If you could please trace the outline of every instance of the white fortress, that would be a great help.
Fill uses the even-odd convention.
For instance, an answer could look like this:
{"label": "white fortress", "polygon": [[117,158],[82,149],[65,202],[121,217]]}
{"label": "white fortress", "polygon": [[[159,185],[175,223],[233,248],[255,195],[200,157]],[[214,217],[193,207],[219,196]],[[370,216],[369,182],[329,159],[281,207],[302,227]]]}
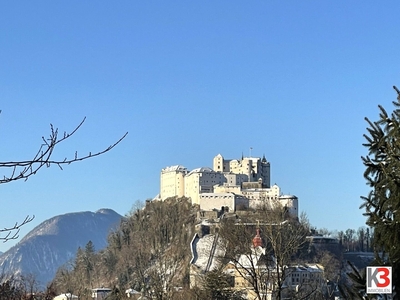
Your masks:
{"label": "white fortress", "polygon": [[276,184],[270,187],[270,164],[265,157],[261,158],[253,157],[243,157],[239,160],[235,159],[229,160],[225,159],[219,154],[213,158],[213,169],[206,167],[198,168],[189,172],[185,167],[179,165],[167,167],[161,170],[160,183],[160,193],[159,197],[163,200],[170,197],[180,197],[184,196],[190,198],[193,204],[198,204],[202,210],[227,209],[234,212],[237,208],[255,208],[259,206],[265,206],[272,207],[279,205],[286,207],[293,216],[298,217],[298,197],[290,195],[281,195],[280,189]]}

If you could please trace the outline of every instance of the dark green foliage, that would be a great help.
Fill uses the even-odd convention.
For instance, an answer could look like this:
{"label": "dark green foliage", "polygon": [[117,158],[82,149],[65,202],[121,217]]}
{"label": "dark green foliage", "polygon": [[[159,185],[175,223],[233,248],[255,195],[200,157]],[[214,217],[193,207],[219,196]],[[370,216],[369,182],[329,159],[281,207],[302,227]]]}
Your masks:
{"label": "dark green foliage", "polygon": [[397,295],[400,295],[400,195],[400,92],[394,87],[398,94],[397,101],[393,101],[394,109],[392,113],[388,114],[382,106],[379,106],[380,112],[378,121],[372,122],[366,118],[369,125],[368,134],[364,135],[367,141],[364,145],[368,148],[368,155],[362,158],[364,164],[366,168],[364,175],[371,190],[367,197],[362,197],[364,203],[359,207],[365,209],[364,215],[367,216],[367,224],[374,229],[374,233],[373,246],[376,258],[376,264],[381,265],[390,265],[393,269],[393,283]]}
{"label": "dark green foliage", "polygon": [[21,299],[24,294],[24,290],[23,289],[15,278],[12,278],[0,284],[0,300],[17,300]]}
{"label": "dark green foliage", "polygon": [[337,286],[342,296],[346,299],[355,299],[366,300],[371,298],[366,294],[366,275],[365,268],[361,273],[349,260],[345,263],[350,267],[352,271],[346,273],[350,281],[346,282],[344,280]]}
{"label": "dark green foliage", "polygon": [[213,270],[215,271],[208,272],[204,279],[203,288],[204,286],[204,293],[203,295],[204,299],[217,300],[239,300],[243,299],[243,292],[237,291],[232,288],[234,283],[234,278],[224,273],[220,270]]}

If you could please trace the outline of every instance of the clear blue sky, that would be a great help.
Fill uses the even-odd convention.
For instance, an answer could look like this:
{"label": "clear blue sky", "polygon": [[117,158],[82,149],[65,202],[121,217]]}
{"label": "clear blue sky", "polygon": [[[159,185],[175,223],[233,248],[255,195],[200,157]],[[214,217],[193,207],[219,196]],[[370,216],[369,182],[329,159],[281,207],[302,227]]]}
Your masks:
{"label": "clear blue sky", "polygon": [[[72,157],[76,150],[82,154],[103,149],[129,130],[129,136],[114,150],[100,157],[65,167],[61,172],[56,166],[44,170],[28,180],[1,185],[1,227],[9,226],[29,215],[35,214],[35,220],[23,228],[21,236],[43,221],[56,215],[70,212],[111,208],[123,215],[128,213],[135,201],[154,197],[159,191],[160,168],[181,163],[189,169],[212,165],[212,158],[219,153],[228,158],[239,158],[252,147],[254,156],[265,156],[271,163],[271,181],[278,184],[284,193],[298,196],[301,211],[305,211],[314,227],[342,230],[364,226],[360,196],[368,193],[363,176],[364,169],[360,156],[368,154],[362,144],[367,125],[364,116],[377,120],[379,103],[391,111],[396,95],[391,85],[400,84],[400,64],[398,32],[400,28],[399,3],[395,1],[294,1],[276,1],[8,1],[0,3],[0,119],[1,161],[30,159],[41,143],[41,136],[48,135],[50,122],[63,131],[69,131],[86,116],[87,120],[79,132],[56,151],[55,158]],[[8,249],[13,243],[0,244],[0,252]]]}

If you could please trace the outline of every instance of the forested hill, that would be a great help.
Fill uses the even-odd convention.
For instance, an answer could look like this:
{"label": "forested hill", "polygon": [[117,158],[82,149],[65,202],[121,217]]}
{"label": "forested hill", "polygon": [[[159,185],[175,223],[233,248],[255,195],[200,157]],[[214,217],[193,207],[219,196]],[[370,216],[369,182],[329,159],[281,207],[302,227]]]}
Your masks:
{"label": "forested hill", "polygon": [[71,268],[66,267],[59,270],[54,280],[54,286],[58,292],[70,291],[85,298],[89,292],[88,288],[93,287],[107,286],[112,287],[117,285],[122,292],[130,287],[140,291],[145,288],[143,283],[151,284],[154,293],[163,293],[163,290],[168,289],[181,285],[189,280],[188,271],[188,266],[191,256],[189,244],[194,234],[194,230],[196,210],[186,198],[171,198],[164,201],[148,201],[143,209],[132,212],[121,224],[119,228],[109,235],[107,248],[97,253],[89,245],[84,249],[79,250]]}

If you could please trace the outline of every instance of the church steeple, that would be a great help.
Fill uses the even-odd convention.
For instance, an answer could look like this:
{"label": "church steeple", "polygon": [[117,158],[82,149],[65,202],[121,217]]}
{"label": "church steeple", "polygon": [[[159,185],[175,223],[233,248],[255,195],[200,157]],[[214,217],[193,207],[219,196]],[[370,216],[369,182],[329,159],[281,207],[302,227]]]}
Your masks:
{"label": "church steeple", "polygon": [[258,247],[262,247],[262,237],[261,239],[260,235],[259,220],[257,226],[256,230],[256,234],[252,241],[253,245],[254,248]]}

